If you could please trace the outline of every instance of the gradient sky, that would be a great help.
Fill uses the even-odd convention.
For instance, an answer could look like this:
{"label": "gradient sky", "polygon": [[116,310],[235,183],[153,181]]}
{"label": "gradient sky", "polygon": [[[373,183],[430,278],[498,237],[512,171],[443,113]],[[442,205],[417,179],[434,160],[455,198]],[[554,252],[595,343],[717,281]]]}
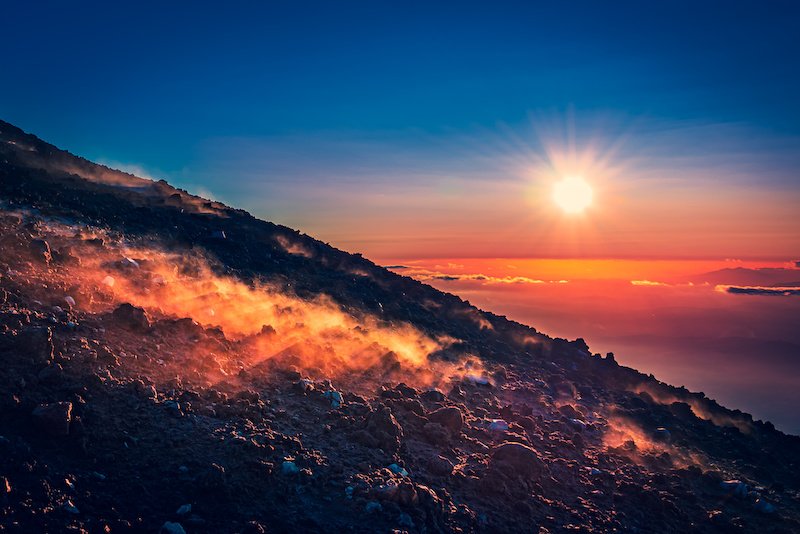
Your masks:
{"label": "gradient sky", "polygon": [[[177,184],[371,257],[640,257],[790,259],[800,250],[800,4],[793,2],[548,3],[416,3],[407,2],[277,3],[259,7],[234,2],[138,3],[128,5],[85,2],[13,3],[2,8],[3,61],[0,70],[0,117],[82,156]],[[582,216],[565,217],[550,202],[551,183],[565,173],[580,173],[595,187],[596,203]]]}

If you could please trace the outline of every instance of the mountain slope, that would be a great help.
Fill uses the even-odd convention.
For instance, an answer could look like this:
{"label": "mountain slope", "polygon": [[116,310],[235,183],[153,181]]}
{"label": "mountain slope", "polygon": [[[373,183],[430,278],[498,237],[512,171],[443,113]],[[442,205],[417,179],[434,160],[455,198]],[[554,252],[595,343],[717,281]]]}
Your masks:
{"label": "mountain slope", "polygon": [[800,529],[800,440],[697,394],[667,385],[591,353],[581,339],[570,342],[545,335],[282,226],[258,220],[247,213],[78,158],[0,120],[0,321],[0,395],[2,521],[11,531],[49,530],[211,532],[407,530],[425,532],[608,530],[675,532],[756,529],[775,532]]}

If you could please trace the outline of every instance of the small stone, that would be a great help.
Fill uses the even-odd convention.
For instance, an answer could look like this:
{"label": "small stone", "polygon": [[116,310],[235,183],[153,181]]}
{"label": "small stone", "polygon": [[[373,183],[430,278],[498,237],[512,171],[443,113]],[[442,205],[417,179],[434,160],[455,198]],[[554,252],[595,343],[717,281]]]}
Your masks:
{"label": "small stone", "polygon": [[192,508],[191,504],[184,504],[179,507],[176,512],[176,515],[185,515],[189,514],[192,510]]}
{"label": "small stone", "polygon": [[367,513],[371,513],[378,512],[382,511],[382,506],[379,502],[375,501],[370,501],[365,505],[365,510]]}

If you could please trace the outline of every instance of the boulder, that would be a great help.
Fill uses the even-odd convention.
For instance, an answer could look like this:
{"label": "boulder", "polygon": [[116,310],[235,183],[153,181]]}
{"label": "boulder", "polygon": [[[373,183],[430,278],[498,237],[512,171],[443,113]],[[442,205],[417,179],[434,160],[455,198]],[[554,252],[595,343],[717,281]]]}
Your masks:
{"label": "boulder", "polygon": [[376,445],[388,452],[397,450],[400,445],[400,441],[403,436],[403,430],[401,426],[397,421],[387,406],[381,406],[367,416],[367,432],[374,438]]}
{"label": "boulder", "polygon": [[143,308],[137,307],[129,303],[122,303],[112,313],[112,317],[125,328],[136,331],[147,331],[151,326],[149,318]]}
{"label": "boulder", "polygon": [[32,239],[29,246],[32,257],[36,260],[48,264],[52,259],[52,255],[50,247],[47,241],[40,239]]}
{"label": "boulder", "polygon": [[420,394],[420,399],[430,402],[443,402],[445,399],[445,395],[440,391],[436,389],[431,389]]}
{"label": "boulder", "polygon": [[447,476],[451,474],[454,468],[454,464],[448,459],[440,455],[428,459],[427,464],[428,470],[433,474],[439,476]]}
{"label": "boulder", "polygon": [[518,474],[527,477],[536,477],[540,475],[544,469],[544,463],[537,452],[533,449],[523,444],[514,442],[505,442],[496,447],[492,452],[491,465],[508,474]]}
{"label": "boulder", "polygon": [[40,326],[36,326],[25,329],[18,335],[16,344],[19,351],[28,356],[37,364],[48,363],[53,357],[53,351],[52,330],[48,327]]}
{"label": "boulder", "polygon": [[70,423],[72,419],[72,402],[55,402],[57,403],[45,404],[40,405],[33,410],[32,415],[37,426],[43,431],[51,436],[60,437],[69,435]]}
{"label": "boulder", "polygon": [[441,425],[446,428],[455,435],[459,434],[464,422],[461,410],[456,407],[443,407],[428,414],[428,420]]}

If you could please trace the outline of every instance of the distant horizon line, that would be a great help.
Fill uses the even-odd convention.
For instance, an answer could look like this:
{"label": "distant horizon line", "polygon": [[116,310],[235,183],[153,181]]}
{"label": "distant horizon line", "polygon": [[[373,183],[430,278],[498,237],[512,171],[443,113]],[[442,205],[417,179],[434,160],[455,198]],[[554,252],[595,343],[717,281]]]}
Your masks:
{"label": "distant horizon line", "polygon": [[[420,255],[377,256],[373,259],[380,260],[435,260],[439,259],[480,260],[577,260],[610,261],[683,261],[736,263],[757,262],[784,263],[795,264],[799,261],[796,257],[752,257],[730,258],[683,256],[561,256],[556,255],[548,256],[524,256],[502,255],[436,255],[422,254]],[[351,252],[355,254],[367,255],[359,252]]]}

